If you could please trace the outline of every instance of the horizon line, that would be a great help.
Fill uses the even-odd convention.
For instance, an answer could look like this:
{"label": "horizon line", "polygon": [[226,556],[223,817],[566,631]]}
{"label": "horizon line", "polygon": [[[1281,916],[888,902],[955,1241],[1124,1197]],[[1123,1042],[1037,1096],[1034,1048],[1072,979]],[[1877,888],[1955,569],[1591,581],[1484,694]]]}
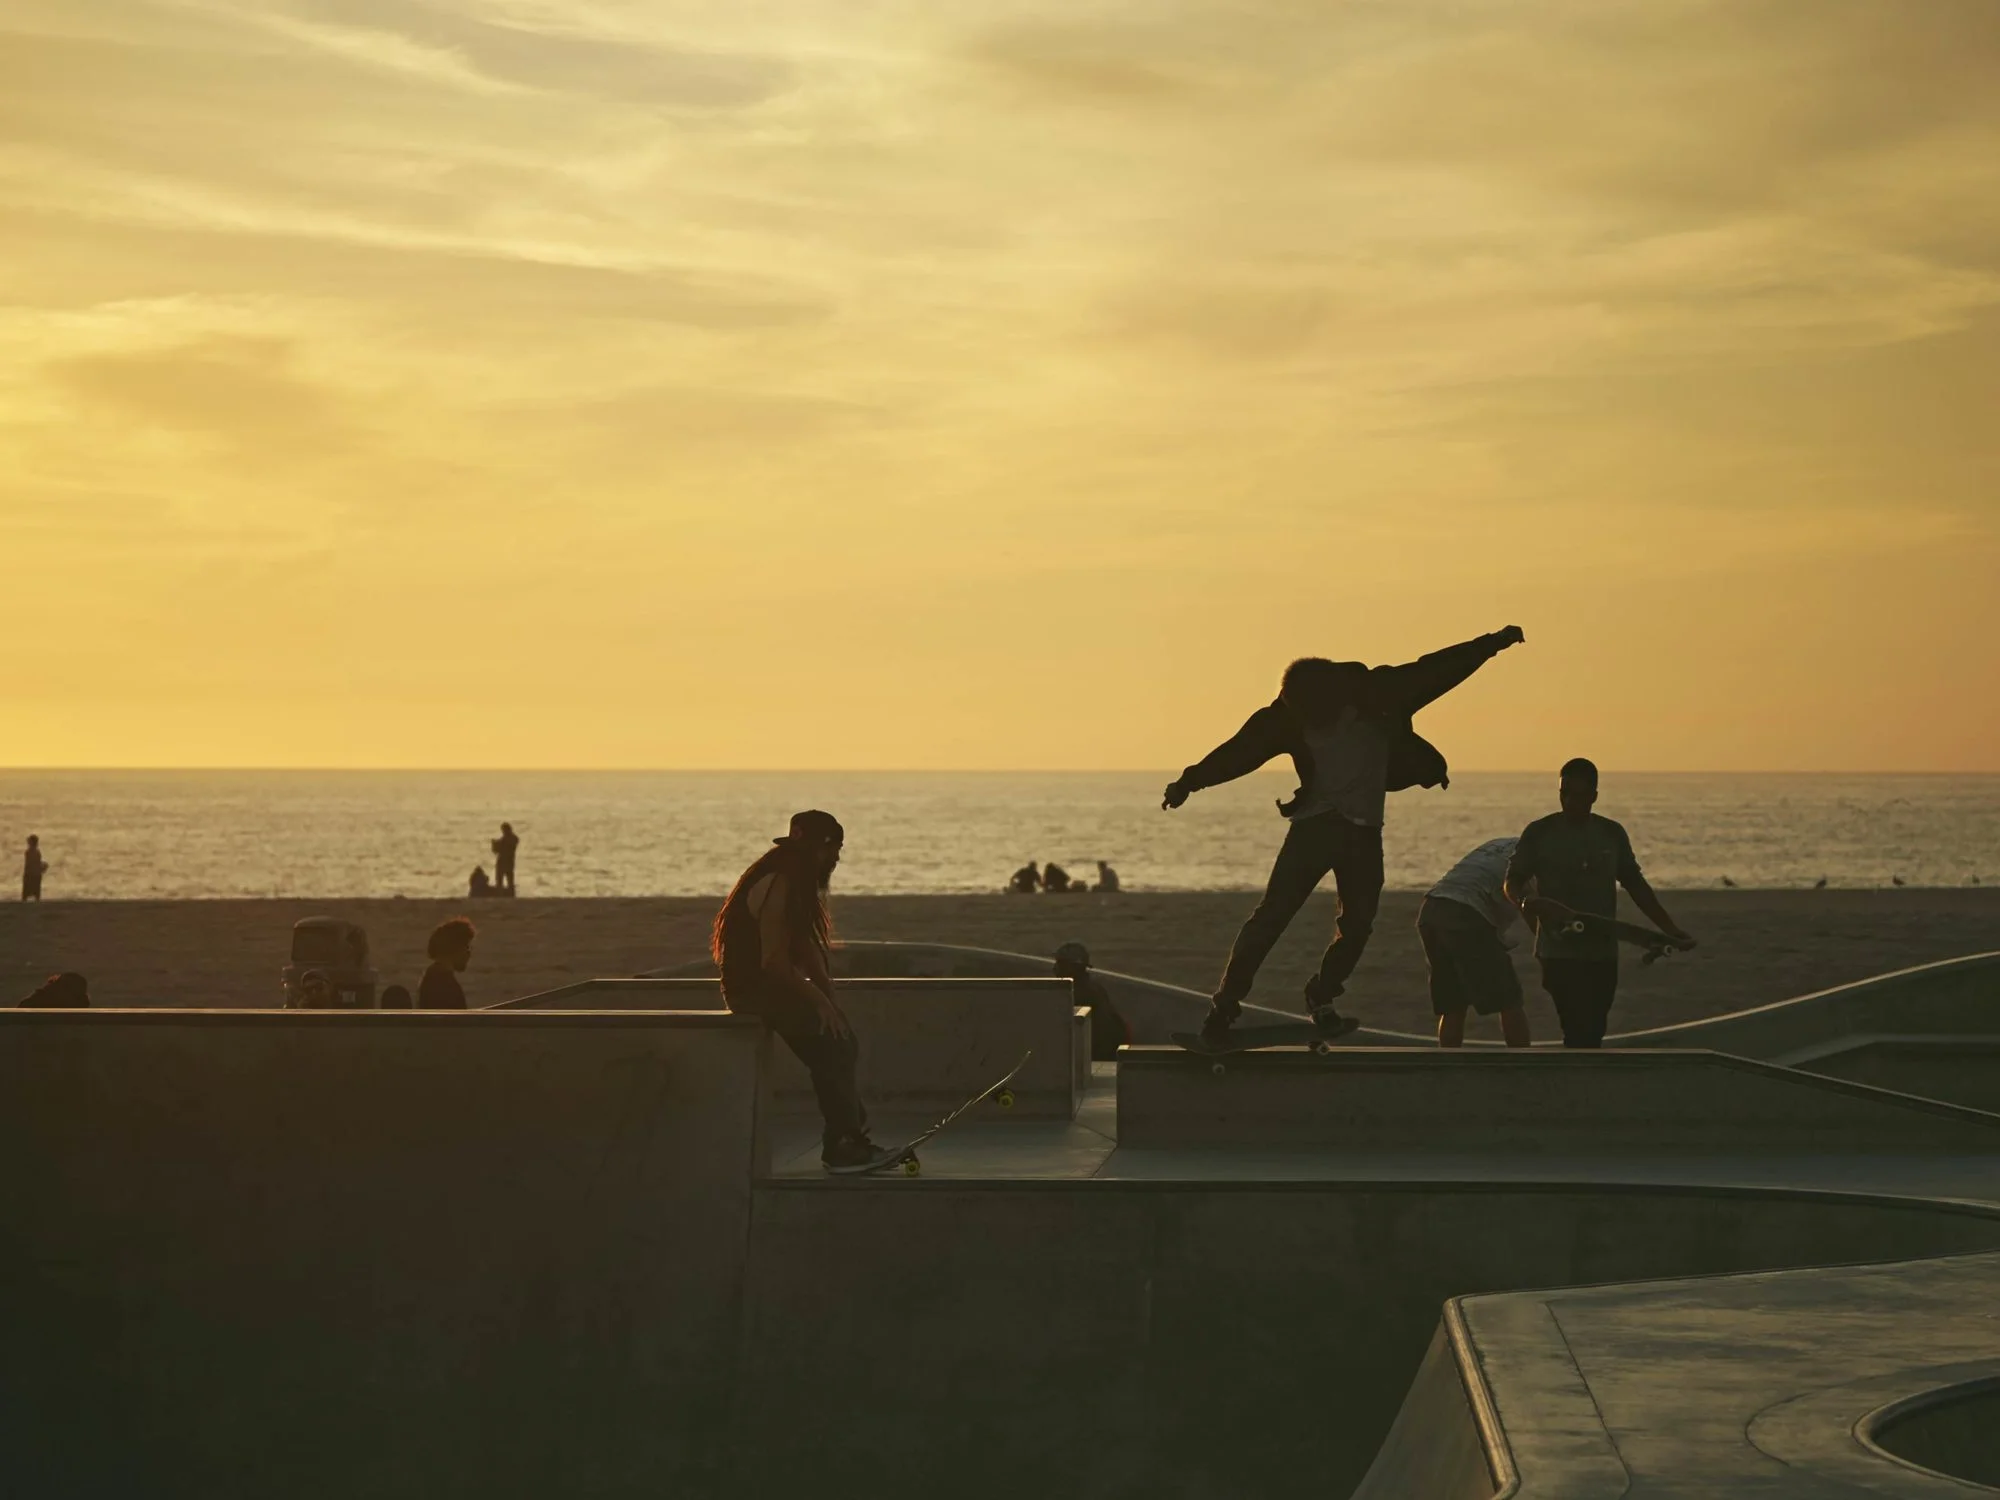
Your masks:
{"label": "horizon line", "polygon": [[[65,765],[0,765],[0,774],[188,773],[193,774],[345,774],[368,775],[409,774],[481,775],[555,774],[596,775],[658,774],[663,775],[1170,775],[1178,774],[1173,767],[1011,767],[991,766],[913,767],[753,766],[749,767],[626,765],[602,766],[529,765],[517,766],[373,765],[155,765],[121,764]],[[1979,769],[1707,767],[1699,768],[1617,767],[1613,775],[1747,776],[2000,776],[2000,767]],[[1555,775],[1554,767],[1456,767],[1452,775]],[[1261,774],[1286,775],[1281,767],[1265,766],[1237,780]]]}

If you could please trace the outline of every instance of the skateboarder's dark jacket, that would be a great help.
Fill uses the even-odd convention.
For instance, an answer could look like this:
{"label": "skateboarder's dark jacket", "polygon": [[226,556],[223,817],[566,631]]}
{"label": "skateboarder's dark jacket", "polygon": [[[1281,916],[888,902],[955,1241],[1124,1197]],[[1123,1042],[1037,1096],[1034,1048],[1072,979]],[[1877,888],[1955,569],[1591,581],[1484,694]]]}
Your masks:
{"label": "skateboarder's dark jacket", "polygon": [[[1448,785],[1448,766],[1443,753],[1413,730],[1413,714],[1463,682],[1503,648],[1502,633],[1496,632],[1430,653],[1412,663],[1368,669],[1359,707],[1382,723],[1390,739],[1386,790]],[[1281,698],[1254,712],[1236,734],[1182,773],[1179,784],[1194,792],[1248,775],[1281,754],[1290,754],[1300,781],[1299,792],[1279,809],[1288,818],[1313,780],[1314,763],[1302,720]]]}

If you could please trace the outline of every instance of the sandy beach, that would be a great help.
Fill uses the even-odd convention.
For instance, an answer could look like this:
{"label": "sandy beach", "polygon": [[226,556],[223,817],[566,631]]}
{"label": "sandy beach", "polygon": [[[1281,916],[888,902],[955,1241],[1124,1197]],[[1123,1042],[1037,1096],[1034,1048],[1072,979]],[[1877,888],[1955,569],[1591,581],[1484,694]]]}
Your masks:
{"label": "sandy beach", "polygon": [[[382,981],[414,985],[422,970],[425,934],[448,915],[470,914],[482,929],[466,991],[477,1006],[590,977],[629,974],[701,956],[714,900],[660,898],[490,901],[294,901],[66,902],[0,906],[0,997],[10,1003],[56,969],[81,970],[97,1004],[248,1007],[276,1003],[291,923],[306,915],[344,916],[366,926]],[[1697,1018],[1783,998],[1926,961],[2000,948],[2000,889],[1823,891],[1690,891],[1665,893],[1669,907],[1704,946],[1649,968],[1627,963],[1618,1021],[1630,1027]],[[836,920],[846,936],[951,942],[1041,954],[1070,939],[1083,940],[1103,967],[1204,989],[1212,983],[1237,927],[1256,899],[1245,892],[1067,897],[836,897]],[[1430,1025],[1423,960],[1413,927],[1417,895],[1391,892],[1348,1007],[1374,1025],[1419,1031]],[[1333,901],[1323,894],[1301,915],[1265,969],[1256,999],[1289,1009],[1328,934]],[[1531,1013],[1550,1031],[1554,1021],[1522,955],[1521,971],[1537,998]]]}

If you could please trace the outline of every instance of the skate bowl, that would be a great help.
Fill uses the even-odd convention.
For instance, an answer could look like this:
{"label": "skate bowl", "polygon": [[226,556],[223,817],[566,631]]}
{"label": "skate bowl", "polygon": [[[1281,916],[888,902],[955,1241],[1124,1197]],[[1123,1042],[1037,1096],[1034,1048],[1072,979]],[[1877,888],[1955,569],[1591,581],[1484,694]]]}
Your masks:
{"label": "skate bowl", "polygon": [[2000,1112],[2000,1035],[1858,1035],[1788,1055],[1787,1064],[1800,1070],[1993,1112]]}
{"label": "skate bowl", "polygon": [[[841,983],[840,1002],[862,1044],[858,1072],[865,1106],[891,1113],[941,1113],[956,1107],[1030,1055],[1014,1084],[1010,1118],[1063,1119],[1073,1117],[1090,1074],[1088,1012],[1075,1007],[1072,983],[1045,975],[1008,978],[853,978]],[[586,981],[488,1008],[519,1013],[573,1011],[721,1010],[720,982],[712,978],[643,977]],[[769,1074],[776,1108],[786,1114],[808,1114],[816,1108],[808,1074],[788,1048],[779,1043],[773,1050]]]}
{"label": "skate bowl", "polygon": [[1354,1500],[1478,1500],[1501,1493],[1611,1500],[1632,1493],[1764,1494],[1832,1499],[1860,1494],[1939,1500],[2000,1479],[2000,1339],[1967,1309],[2000,1302],[2000,1256],[1984,1256],[1451,1299],[1401,1410]]}
{"label": "skate bowl", "polygon": [[1472,1150],[1535,1155],[1940,1154],[1991,1158],[2000,1173],[2000,1115],[1706,1051],[1464,1051],[1364,1049],[1317,1056],[1304,1048],[1258,1051],[1215,1061],[1179,1048],[1121,1050],[1117,1081],[1120,1150],[1337,1147],[1352,1151]]}

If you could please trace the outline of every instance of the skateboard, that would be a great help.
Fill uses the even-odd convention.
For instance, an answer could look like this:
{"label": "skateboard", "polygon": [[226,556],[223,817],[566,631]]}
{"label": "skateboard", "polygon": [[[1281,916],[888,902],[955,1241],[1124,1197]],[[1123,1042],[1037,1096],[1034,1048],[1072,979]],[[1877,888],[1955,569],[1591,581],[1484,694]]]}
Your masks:
{"label": "skateboard", "polygon": [[1598,915],[1569,910],[1567,917],[1559,920],[1559,930],[1572,935],[1580,935],[1594,931],[1609,935],[1620,941],[1644,948],[1640,961],[1643,968],[1675,952],[1685,951],[1683,946],[1656,929],[1643,925],[1621,922]]}
{"label": "skateboard", "polygon": [[1001,1109],[1011,1109],[1015,1101],[1010,1085],[1032,1056],[1031,1049],[1000,1079],[983,1089],[911,1139],[899,1145],[885,1148],[869,1161],[851,1166],[826,1167],[830,1175],[867,1175],[893,1170],[907,1176],[920,1176],[921,1164],[915,1150],[990,1096]]}
{"label": "skateboard", "polygon": [[1360,1026],[1359,1018],[1345,1017],[1337,1031],[1328,1033],[1309,1021],[1268,1024],[1233,1028],[1222,1044],[1212,1044],[1197,1032],[1173,1032],[1169,1039],[1185,1050],[1218,1060],[1212,1071],[1223,1072],[1223,1059],[1246,1052],[1268,1048],[1303,1045],[1322,1056],[1330,1054],[1342,1039]]}

